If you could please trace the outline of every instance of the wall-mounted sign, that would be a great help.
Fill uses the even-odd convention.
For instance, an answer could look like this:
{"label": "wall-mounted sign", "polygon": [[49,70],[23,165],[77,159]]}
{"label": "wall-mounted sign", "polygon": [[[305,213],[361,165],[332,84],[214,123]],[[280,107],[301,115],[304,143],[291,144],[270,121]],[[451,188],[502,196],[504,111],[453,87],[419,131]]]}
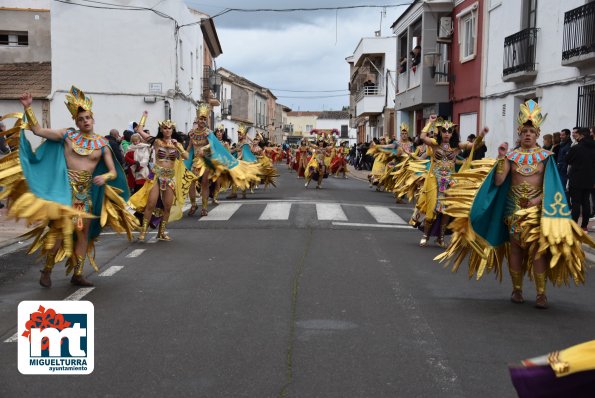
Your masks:
{"label": "wall-mounted sign", "polygon": [[162,92],[162,83],[149,83],[149,92],[152,93],[161,94]]}

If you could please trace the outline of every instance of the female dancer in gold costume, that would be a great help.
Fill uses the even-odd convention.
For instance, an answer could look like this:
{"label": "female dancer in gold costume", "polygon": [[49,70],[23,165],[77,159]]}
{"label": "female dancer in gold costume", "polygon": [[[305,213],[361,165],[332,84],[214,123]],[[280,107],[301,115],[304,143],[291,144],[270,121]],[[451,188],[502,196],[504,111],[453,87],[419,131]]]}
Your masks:
{"label": "female dancer in gold costume", "polygon": [[[421,213],[425,214],[424,233],[420,242],[420,246],[427,246],[427,241],[437,227],[437,242],[439,246],[446,247],[444,236],[450,218],[443,213],[444,208],[443,203],[447,191],[452,184],[452,175],[455,171],[456,158],[460,151],[479,146],[488,130],[486,126],[478,135],[478,139],[473,143],[459,141],[458,133],[453,132],[454,124],[449,121],[443,121],[432,115],[423,130],[420,136],[421,141],[427,145],[431,165],[419,198],[417,205]],[[434,127],[438,128],[439,132],[436,139],[428,137],[428,131]]]}
{"label": "female dancer in gold costume", "polygon": [[132,207],[143,211],[143,222],[140,234],[138,238],[141,242],[145,240],[148,227],[153,215],[161,218],[158,229],[157,239],[164,241],[172,240],[166,232],[166,228],[174,200],[180,200],[179,196],[184,197],[176,177],[177,168],[184,168],[181,162],[176,163],[180,158],[187,159],[188,155],[179,140],[174,124],[170,119],[159,123],[158,133],[156,139],[143,132],[143,138],[152,144],[154,153],[154,164],[152,170],[152,174],[143,187],[130,200]]}

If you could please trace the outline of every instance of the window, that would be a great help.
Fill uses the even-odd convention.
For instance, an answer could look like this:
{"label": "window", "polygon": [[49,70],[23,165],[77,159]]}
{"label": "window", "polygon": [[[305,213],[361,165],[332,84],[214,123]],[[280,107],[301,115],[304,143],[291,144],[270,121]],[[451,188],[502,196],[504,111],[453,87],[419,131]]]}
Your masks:
{"label": "window", "polygon": [[589,128],[590,127],[595,126],[595,83],[590,85],[582,86],[578,88],[577,115],[576,126]]}
{"label": "window", "polygon": [[191,63],[190,67],[191,73],[191,79],[194,79],[194,56],[193,52],[190,52],[190,59]]}
{"label": "window", "polygon": [[308,132],[308,133],[313,129],[313,125],[306,125],[306,132]]}
{"label": "window", "polygon": [[0,31],[0,46],[21,47],[28,46],[28,32],[8,31]]}
{"label": "window", "polygon": [[523,28],[536,28],[536,20],[537,0],[524,0],[523,7],[523,13],[524,19],[523,24]]}
{"label": "window", "polygon": [[474,4],[461,11],[457,16],[458,22],[458,31],[459,57],[459,61],[462,63],[474,59],[476,55],[477,40],[477,11],[478,3],[474,3]]}
{"label": "window", "polygon": [[184,66],[183,47],[183,41],[181,40],[179,40],[179,61],[180,69],[184,70]]}

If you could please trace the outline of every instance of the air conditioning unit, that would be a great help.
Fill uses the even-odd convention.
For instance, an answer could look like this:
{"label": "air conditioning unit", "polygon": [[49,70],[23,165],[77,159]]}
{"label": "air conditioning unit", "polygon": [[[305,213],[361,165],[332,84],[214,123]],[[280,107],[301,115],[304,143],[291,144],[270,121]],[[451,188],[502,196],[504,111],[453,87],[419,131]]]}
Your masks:
{"label": "air conditioning unit", "polygon": [[450,39],[452,35],[453,31],[452,17],[441,17],[440,19],[440,23],[438,37],[440,39]]}

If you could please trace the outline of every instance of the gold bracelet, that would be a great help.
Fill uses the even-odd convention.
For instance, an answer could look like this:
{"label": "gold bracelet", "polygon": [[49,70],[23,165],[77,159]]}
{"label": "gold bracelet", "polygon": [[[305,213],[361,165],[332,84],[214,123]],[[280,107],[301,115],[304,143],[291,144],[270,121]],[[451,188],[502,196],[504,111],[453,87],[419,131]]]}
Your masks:
{"label": "gold bracelet", "polygon": [[496,169],[496,173],[498,174],[502,174],[504,171],[504,166],[505,158],[499,158],[497,161]]}
{"label": "gold bracelet", "polygon": [[27,118],[28,124],[31,126],[35,126],[39,125],[38,121],[36,118],[32,108],[29,106],[24,110]]}
{"label": "gold bracelet", "polygon": [[115,179],[116,177],[113,173],[109,172],[106,173],[101,175],[104,179],[105,181],[109,181]]}
{"label": "gold bracelet", "polygon": [[139,125],[141,128],[145,126],[146,121],[147,117],[144,113],[141,117],[140,122],[139,120]]}

